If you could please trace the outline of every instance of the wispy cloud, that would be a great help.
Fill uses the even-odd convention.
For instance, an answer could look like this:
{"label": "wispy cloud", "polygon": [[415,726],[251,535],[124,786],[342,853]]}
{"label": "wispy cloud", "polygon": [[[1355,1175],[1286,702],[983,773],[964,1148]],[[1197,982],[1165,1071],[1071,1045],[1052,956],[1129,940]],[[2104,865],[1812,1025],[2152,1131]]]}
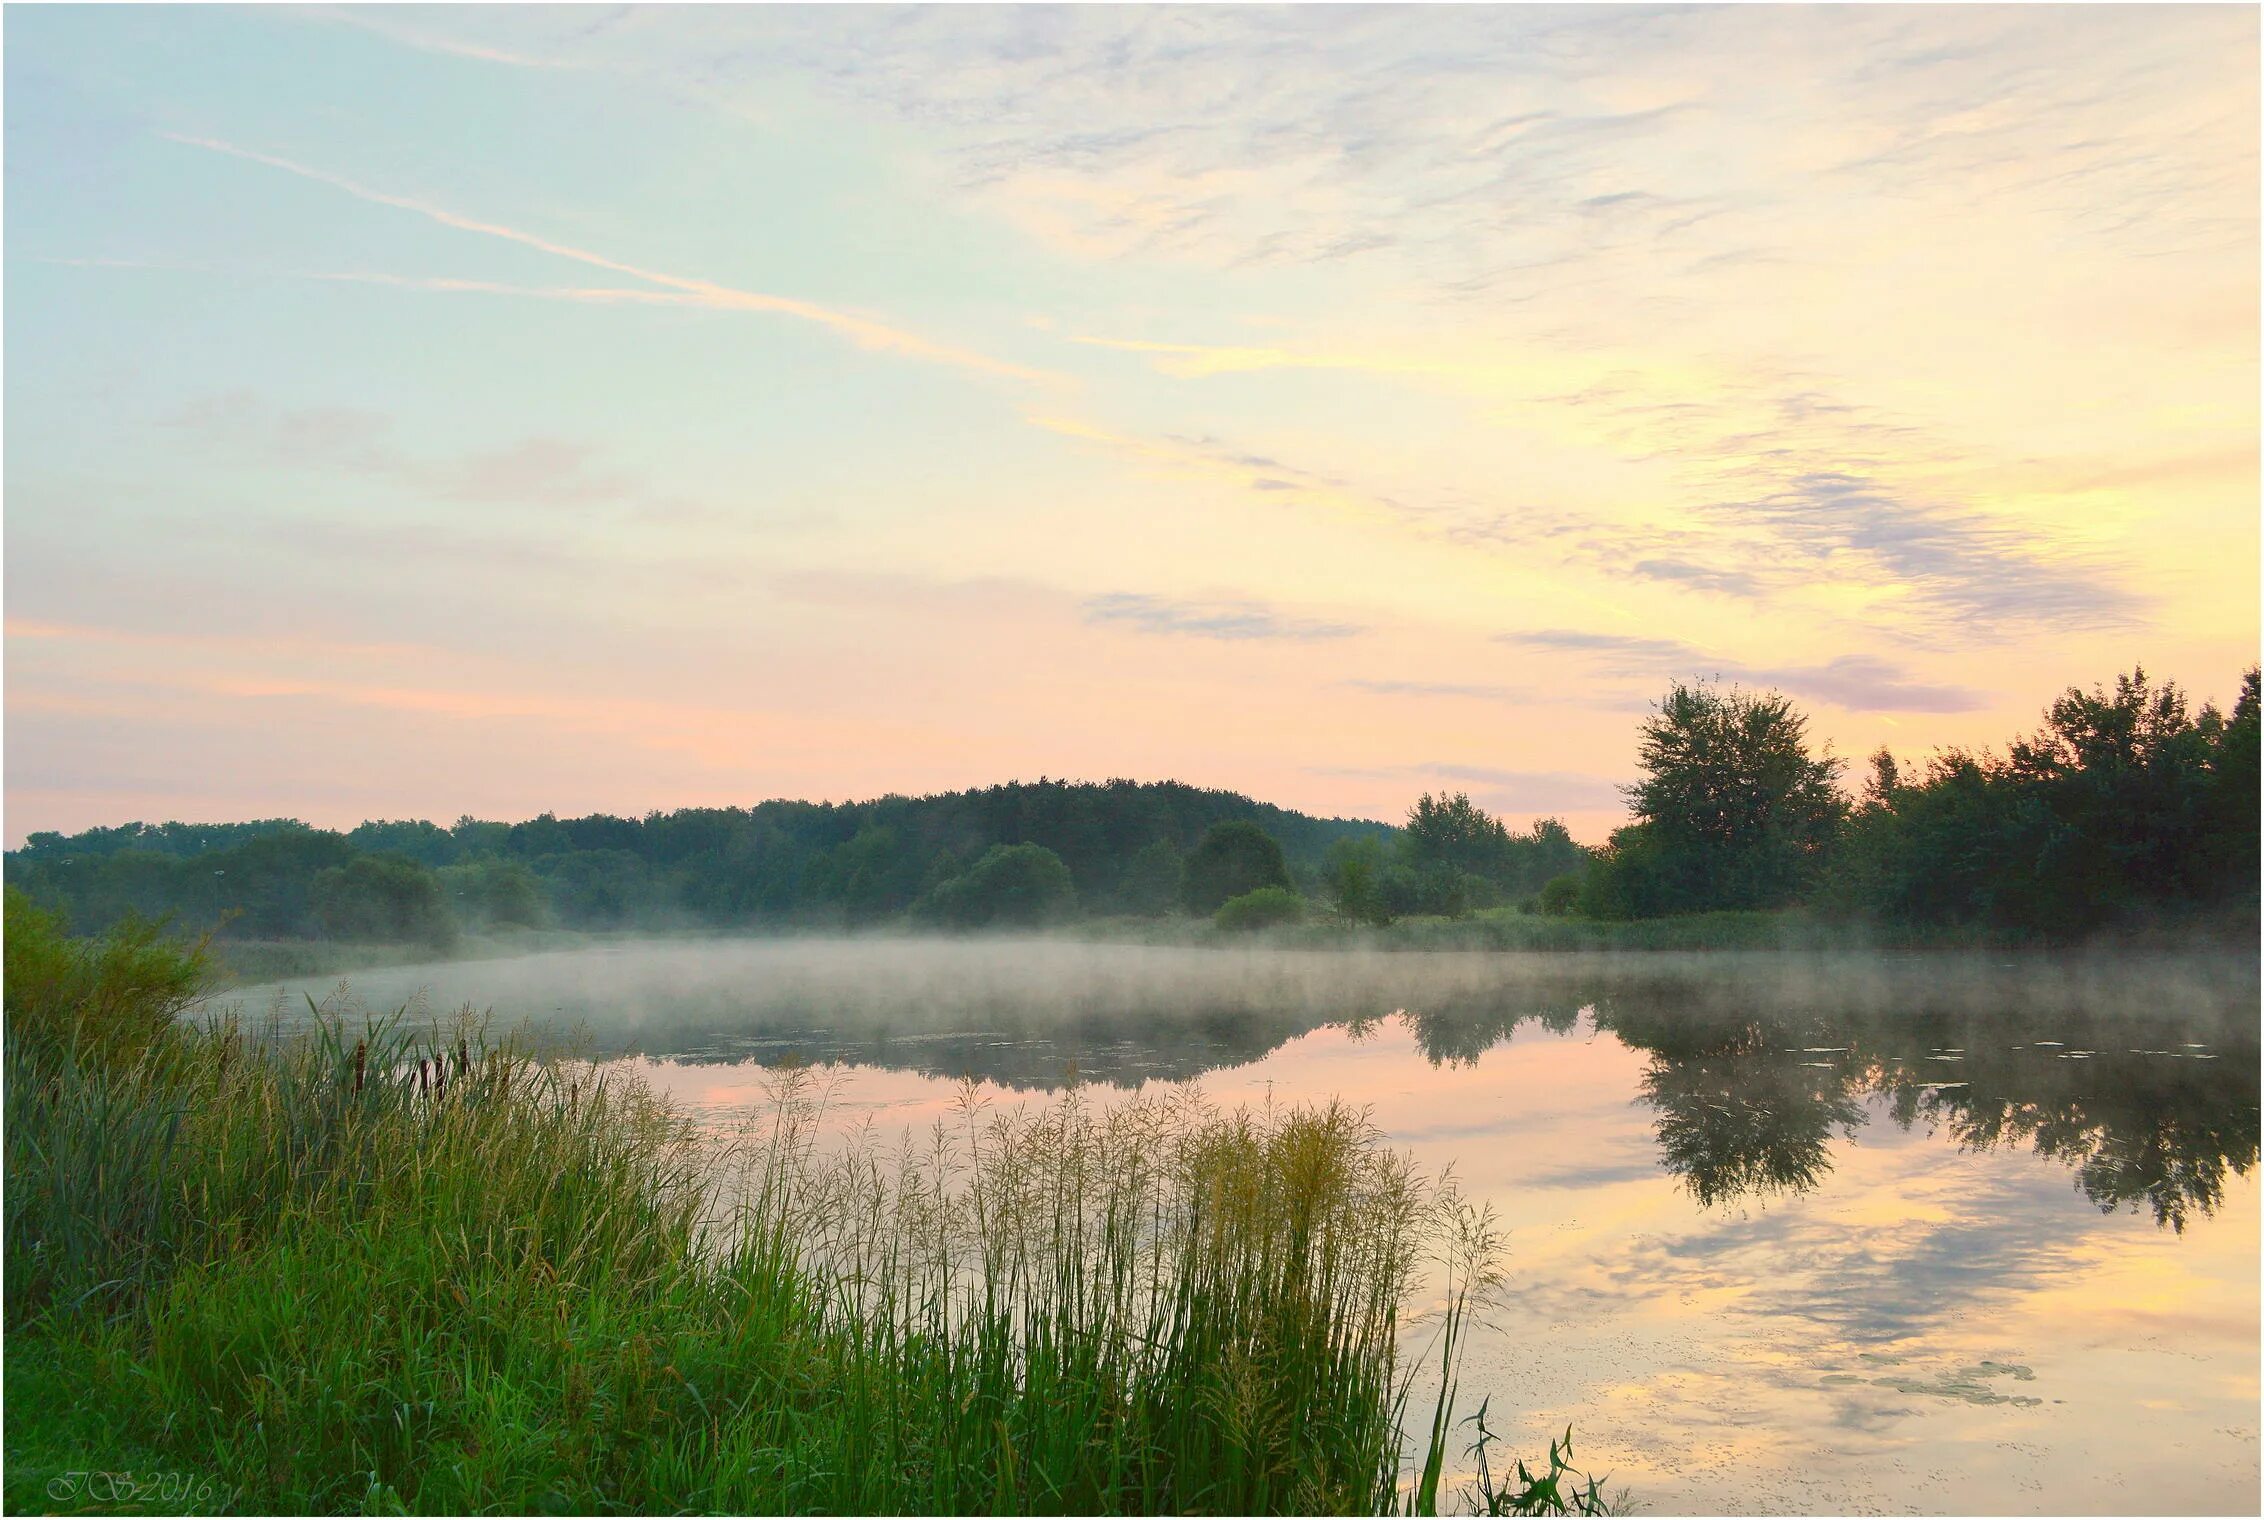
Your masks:
{"label": "wispy cloud", "polygon": [[1676,640],[1567,629],[1543,629],[1497,634],[1496,641],[1539,652],[1580,659],[1613,678],[1711,679],[1777,689],[1854,711],[1952,713],[1982,710],[1990,705],[1986,694],[1961,686],[1914,679],[1907,670],[1887,660],[1865,655],[1848,655],[1815,665],[1746,664],[1712,655],[1690,644]]}
{"label": "wispy cloud", "polygon": [[1678,640],[1559,628],[1506,632],[1495,635],[1496,641],[1537,650],[1633,658],[1637,662],[1632,668],[1648,671],[1664,665],[1693,665],[1704,662],[1708,656],[1693,646]]}
{"label": "wispy cloud", "polygon": [[331,474],[353,474],[398,481],[426,495],[452,500],[556,506],[627,502],[649,494],[636,477],[602,467],[592,446],[555,437],[532,435],[491,448],[431,459],[417,457],[394,442],[394,420],[379,412],[339,408],[278,408],[245,391],[202,398],[174,412],[166,422],[243,457]]}
{"label": "wispy cloud", "polygon": [[428,202],[371,188],[348,178],[285,158],[212,138],[165,132],[166,140],[278,170],[329,187],[366,202],[408,212],[452,229],[506,241],[677,292],[689,303],[713,309],[774,314],[821,326],[864,348],[1024,381],[1053,381],[1059,378],[1045,372],[936,342],[887,323],[799,299],[743,290],[709,281],[639,266],[507,225],[462,215]]}
{"label": "wispy cloud", "polygon": [[1366,631],[1362,625],[1346,622],[1288,617],[1259,602],[1187,602],[1140,594],[1116,593],[1088,598],[1083,604],[1083,615],[1089,623],[1126,626],[1148,633],[1235,640],[1319,641],[1347,638]]}

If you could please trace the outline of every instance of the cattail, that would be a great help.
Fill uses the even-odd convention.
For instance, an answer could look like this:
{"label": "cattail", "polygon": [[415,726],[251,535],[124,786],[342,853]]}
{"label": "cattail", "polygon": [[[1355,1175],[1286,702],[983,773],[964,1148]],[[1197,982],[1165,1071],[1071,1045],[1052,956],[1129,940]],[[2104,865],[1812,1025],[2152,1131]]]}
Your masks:
{"label": "cattail", "polygon": [[420,1058],[417,1070],[417,1090],[421,1095],[427,1091],[427,1062],[424,1058]]}
{"label": "cattail", "polygon": [[469,1063],[467,1042],[460,1037],[458,1049],[458,1076],[468,1074]]}
{"label": "cattail", "polygon": [[354,1055],[354,1091],[359,1094],[363,1089],[364,1085],[366,1058],[366,1041],[358,1041]]}

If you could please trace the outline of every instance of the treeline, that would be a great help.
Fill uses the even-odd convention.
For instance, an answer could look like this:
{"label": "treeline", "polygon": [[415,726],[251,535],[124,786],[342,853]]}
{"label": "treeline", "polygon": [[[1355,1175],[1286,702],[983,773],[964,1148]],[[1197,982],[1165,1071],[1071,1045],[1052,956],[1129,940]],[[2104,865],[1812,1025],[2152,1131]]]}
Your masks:
{"label": "treeline", "polygon": [[251,938],[318,938],[447,945],[465,928],[860,927],[892,922],[959,928],[1041,925],[1094,916],[1186,914],[1249,930],[1299,921],[1319,902],[1339,920],[1370,925],[1501,908],[1606,921],[1796,907],[1875,937],[2051,940],[2155,926],[2255,929],[2259,868],[2258,671],[2250,669],[2229,715],[2137,670],[2107,688],[2069,689],[2004,753],[1950,749],[1914,766],[1880,750],[1859,793],[1843,789],[1844,761],[1812,746],[1807,717],[1781,694],[1676,683],[1642,726],[1628,823],[1591,850],[1550,817],[1517,832],[1460,794],[1420,797],[1402,826],[1309,816],[1182,783],[1030,783],[849,804],[795,802],[522,822],[369,822],[341,835],[285,820],[217,825],[167,823],[34,836],[6,858],[6,879],[87,933],[138,914]]}
{"label": "treeline", "polygon": [[912,918],[950,925],[1051,921],[1082,914],[1162,914],[1187,908],[1191,862],[1218,824],[1240,824],[1270,845],[1272,864],[1241,886],[1250,867],[1227,860],[1192,878],[1200,899],[1225,886],[1316,887],[1329,847],[1343,840],[1389,841],[1396,831],[1384,823],[1311,817],[1229,792],[1171,783],[1041,781],[960,792],[839,804],[771,800],[749,808],[697,808],[630,818],[600,814],[507,824],[464,817],[448,828],[424,820],[367,822],[342,834],[283,818],[236,824],[130,824],[75,834],[37,833],[5,858],[6,879],[90,934],[133,914],[196,926],[224,923],[223,934],[245,938],[329,938],[446,945],[461,931],[554,926],[585,929],[756,926],[852,927]]}
{"label": "treeline", "polygon": [[2103,931],[2242,919],[2254,933],[2259,873],[2259,675],[2249,669],[2229,715],[2137,670],[2089,693],[2072,687],[2048,708],[2038,731],[2012,741],[2004,754],[1950,749],[1913,768],[1881,749],[1858,796],[1840,790],[1841,761],[1810,749],[1806,718],[1781,696],[1677,684],[1642,728],[1640,781],[1626,790],[1635,821],[1616,831],[1580,878],[1552,884],[1545,905],[1604,919],[1805,905],[1820,916],[1895,932],[1965,930],[2000,939],[2068,939]]}

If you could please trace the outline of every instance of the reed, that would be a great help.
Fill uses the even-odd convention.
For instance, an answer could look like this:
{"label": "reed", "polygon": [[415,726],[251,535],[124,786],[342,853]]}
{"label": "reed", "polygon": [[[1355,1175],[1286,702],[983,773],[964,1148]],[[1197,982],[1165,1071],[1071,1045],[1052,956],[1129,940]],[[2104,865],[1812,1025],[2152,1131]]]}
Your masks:
{"label": "reed", "polygon": [[1492,1281],[1490,1222],[1387,1147],[1362,1113],[1342,1106],[1222,1112],[1185,1092],[1102,1105],[1075,1091],[1048,1104],[991,1105],[969,1090],[950,1118],[914,1139],[834,1135],[815,1079],[789,1072],[761,1124],[720,1141],[607,1068],[535,1056],[471,1021],[318,1018],[304,1031],[178,1025],[129,1046],[18,1039],[18,978],[38,968],[8,943],[6,1308],[11,1386],[38,1386],[37,1405],[10,1404],[8,1507],[60,1467],[103,1467],[88,1434],[217,1480],[215,1506],[255,1511],[678,1511],[880,1513],[1373,1513],[1439,1505],[1447,1404],[1422,1450],[1407,1451],[1401,1307],[1424,1265],[1444,1254],[1455,1271],[1439,1351],[1450,1368],[1465,1306]]}

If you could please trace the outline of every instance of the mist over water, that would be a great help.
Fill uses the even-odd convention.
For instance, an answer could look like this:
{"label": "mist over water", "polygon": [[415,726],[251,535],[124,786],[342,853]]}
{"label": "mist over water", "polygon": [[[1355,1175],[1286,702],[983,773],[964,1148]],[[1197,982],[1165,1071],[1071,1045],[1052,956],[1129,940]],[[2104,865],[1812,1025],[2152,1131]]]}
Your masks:
{"label": "mist over water", "polygon": [[298,981],[228,995],[247,1013],[306,1017],[304,997],[443,1020],[464,1004],[618,1062],[720,1125],[760,1110],[770,1073],[785,1062],[825,1064],[844,1120],[915,1132],[951,1114],[965,1078],[996,1103],[1075,1080],[1107,1090],[1193,1079],[1215,1103],[1351,1099],[1429,1170],[1449,1167],[1510,1226],[1510,1292],[1472,1348],[1463,1385],[1522,1451],[1574,1424],[1582,1454],[1654,1510],[2253,1511],[2257,1487],[2258,970],[2253,957],[1735,954],[1527,955],[870,938],[631,942],[525,958],[408,967]]}

